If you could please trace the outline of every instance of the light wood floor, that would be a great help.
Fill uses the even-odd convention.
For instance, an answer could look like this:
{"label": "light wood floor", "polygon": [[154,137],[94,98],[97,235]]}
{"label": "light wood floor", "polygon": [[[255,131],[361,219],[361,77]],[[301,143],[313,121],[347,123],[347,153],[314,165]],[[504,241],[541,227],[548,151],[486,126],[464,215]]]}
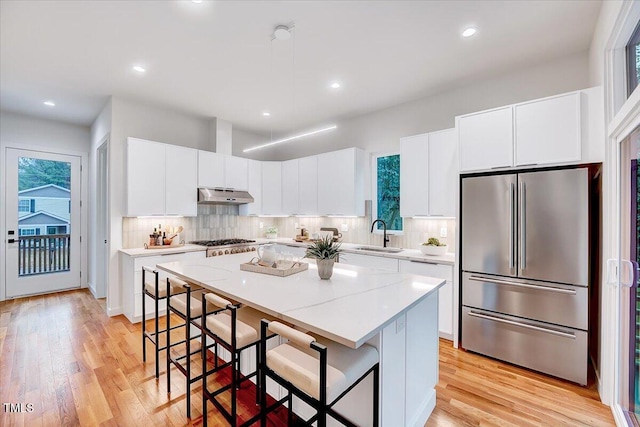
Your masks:
{"label": "light wood floor", "polygon": [[[172,375],[172,395],[167,397],[164,367],[159,381],[155,381],[153,355],[149,351],[147,365],[142,364],[141,324],[131,325],[123,315],[110,318],[105,314],[104,301],[96,301],[87,290],[20,299],[0,303],[0,403],[33,403],[33,412],[7,413],[0,405],[0,426],[73,426],[77,425],[134,426],[148,425],[169,426],[192,425],[186,417],[184,393],[184,377],[176,371]],[[426,426],[614,426],[610,408],[601,404],[594,386],[582,387],[452,348],[451,343],[442,339],[440,355],[440,381],[437,387],[437,406]],[[196,386],[192,395],[192,415],[193,425],[202,424],[200,387]],[[254,411],[253,394],[245,390],[240,411]],[[218,426],[226,424],[210,405],[209,410],[209,425]],[[270,421],[271,426],[282,426],[283,413]]]}

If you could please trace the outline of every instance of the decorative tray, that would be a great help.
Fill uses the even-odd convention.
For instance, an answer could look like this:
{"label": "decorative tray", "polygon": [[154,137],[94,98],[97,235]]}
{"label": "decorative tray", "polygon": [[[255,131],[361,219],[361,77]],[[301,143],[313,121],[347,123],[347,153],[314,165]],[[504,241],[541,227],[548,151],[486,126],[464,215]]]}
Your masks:
{"label": "decorative tray", "polygon": [[150,246],[146,243],[144,245],[145,250],[146,249],[172,249],[178,248],[184,246],[184,243],[179,244],[175,245],[161,245],[163,246],[158,245]]}
{"label": "decorative tray", "polygon": [[280,269],[272,267],[263,266],[255,263],[249,262],[239,264],[241,270],[265,274],[282,277],[284,277],[307,270],[308,270],[308,263],[302,262],[295,263],[293,267],[288,269]]}

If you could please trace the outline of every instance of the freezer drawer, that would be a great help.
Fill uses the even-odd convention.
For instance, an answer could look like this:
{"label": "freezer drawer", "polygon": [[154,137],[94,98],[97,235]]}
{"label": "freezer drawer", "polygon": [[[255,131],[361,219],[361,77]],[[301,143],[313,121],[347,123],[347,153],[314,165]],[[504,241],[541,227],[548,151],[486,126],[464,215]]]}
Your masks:
{"label": "freezer drawer", "polygon": [[463,305],[516,316],[584,330],[588,330],[588,288],[511,278],[476,274],[464,272],[462,278],[462,285]]}
{"label": "freezer drawer", "polygon": [[463,307],[462,320],[462,347],[468,350],[571,381],[584,385],[587,383],[588,354],[587,349],[587,332],[559,327],[467,307]]}

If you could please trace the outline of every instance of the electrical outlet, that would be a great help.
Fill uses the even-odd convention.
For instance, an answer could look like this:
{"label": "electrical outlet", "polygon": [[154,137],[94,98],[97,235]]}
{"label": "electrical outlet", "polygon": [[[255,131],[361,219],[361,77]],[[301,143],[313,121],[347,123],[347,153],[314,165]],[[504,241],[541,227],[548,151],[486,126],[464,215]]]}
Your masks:
{"label": "electrical outlet", "polygon": [[341,226],[341,231],[344,232],[348,232],[349,228],[347,223],[343,223]]}
{"label": "electrical outlet", "polygon": [[447,228],[445,227],[441,227],[440,232],[440,237],[442,238],[446,238],[447,236]]}
{"label": "electrical outlet", "polygon": [[259,229],[263,229],[264,228],[264,224],[263,222],[259,222]]}

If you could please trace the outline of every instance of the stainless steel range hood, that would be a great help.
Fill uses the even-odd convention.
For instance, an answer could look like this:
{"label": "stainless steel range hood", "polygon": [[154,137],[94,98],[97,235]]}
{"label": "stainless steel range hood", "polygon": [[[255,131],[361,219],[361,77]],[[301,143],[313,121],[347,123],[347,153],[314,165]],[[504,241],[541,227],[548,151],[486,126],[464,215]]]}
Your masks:
{"label": "stainless steel range hood", "polygon": [[241,191],[230,189],[222,189],[198,188],[198,203],[203,204],[245,204],[254,202],[254,198],[246,191]]}

